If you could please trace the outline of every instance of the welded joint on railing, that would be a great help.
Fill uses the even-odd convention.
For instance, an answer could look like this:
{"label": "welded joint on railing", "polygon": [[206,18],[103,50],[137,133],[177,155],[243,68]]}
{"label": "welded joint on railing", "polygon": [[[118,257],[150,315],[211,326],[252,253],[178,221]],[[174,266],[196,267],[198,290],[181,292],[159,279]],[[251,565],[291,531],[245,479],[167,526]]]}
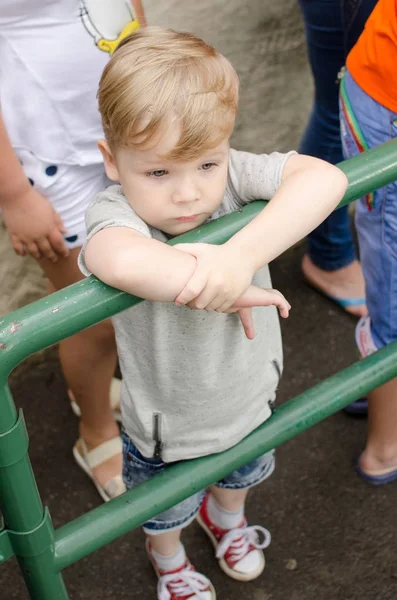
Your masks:
{"label": "welded joint on railing", "polygon": [[24,532],[16,532],[11,530],[7,530],[9,540],[14,553],[16,556],[25,557],[36,557],[42,554],[50,548],[54,549],[54,529],[48,508],[45,508],[43,518],[40,524],[33,530]]}
{"label": "welded joint on railing", "polygon": [[5,562],[14,555],[12,545],[8,535],[8,531],[4,529],[0,533],[0,565]]}
{"label": "welded joint on railing", "polygon": [[0,434],[0,468],[9,467],[17,463],[25,457],[28,450],[29,440],[25,422],[22,409],[18,414],[18,419],[12,428],[6,432]]}

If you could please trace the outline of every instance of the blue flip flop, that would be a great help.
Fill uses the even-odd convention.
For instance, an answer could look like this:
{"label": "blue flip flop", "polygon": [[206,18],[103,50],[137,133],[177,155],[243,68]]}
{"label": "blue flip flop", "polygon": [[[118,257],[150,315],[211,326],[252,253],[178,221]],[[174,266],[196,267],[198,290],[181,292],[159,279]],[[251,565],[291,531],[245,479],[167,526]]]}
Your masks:
{"label": "blue flip flop", "polygon": [[347,414],[351,416],[367,416],[368,412],[368,402],[366,397],[362,397],[346,406],[343,410]]}
{"label": "blue flip flop", "polygon": [[397,480],[397,468],[389,473],[382,475],[370,475],[363,471],[360,465],[358,459],[356,466],[357,471],[360,476],[368,483],[375,485],[383,485],[391,482]]}
{"label": "blue flip flop", "polygon": [[366,304],[366,298],[344,298],[333,296],[321,291],[317,288],[315,289],[324,296],[341,307],[344,308],[355,306],[361,306]]}
{"label": "blue flip flop", "polygon": [[303,272],[303,278],[306,284],[320,294],[343,309],[356,306],[361,306],[366,304],[366,299],[362,297],[346,298],[331,295],[327,293],[313,282],[308,279]]}

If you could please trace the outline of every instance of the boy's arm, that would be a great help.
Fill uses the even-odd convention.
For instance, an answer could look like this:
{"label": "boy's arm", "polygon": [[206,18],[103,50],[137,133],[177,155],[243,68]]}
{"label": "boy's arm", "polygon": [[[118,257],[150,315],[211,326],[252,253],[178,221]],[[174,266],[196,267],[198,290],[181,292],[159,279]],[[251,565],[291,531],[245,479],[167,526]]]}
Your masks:
{"label": "boy's arm", "polygon": [[259,215],[225,244],[234,253],[236,249],[252,261],[254,272],[263,265],[268,263],[308,234],[326,218],[337,206],[342,199],[348,185],[348,181],[344,173],[336,167],[324,161],[304,155],[294,154],[287,160],[283,172],[281,185],[271,200]]}
{"label": "boy's arm", "polygon": [[220,246],[213,246],[201,244],[189,244],[175,246],[182,250],[192,253],[198,261],[195,273],[176,301],[181,304],[189,304],[193,308],[203,308],[224,311],[247,289],[255,272],[309,233],[334,210],[342,198],[348,183],[345,175],[338,168],[318,159],[295,154],[290,156],[285,164],[281,178],[281,184],[264,210],[226,243]]}
{"label": "boy's arm", "polygon": [[[107,284],[142,298],[154,301],[173,301],[191,277],[196,267],[196,259],[192,256],[142,234],[132,229],[124,227],[110,227],[97,232],[87,243],[84,254],[80,261],[86,274],[92,273]],[[249,308],[256,306],[276,306],[283,318],[288,317],[290,306],[286,299],[278,291],[249,286],[246,292],[237,301],[235,307],[228,312],[238,312],[246,335],[251,340],[254,336],[253,324]]]}
{"label": "boy's arm", "polygon": [[108,227],[97,232],[88,242],[85,250],[84,263],[87,270],[109,285],[115,287],[138,297],[154,301],[172,302],[184,287],[192,275],[196,267],[196,260],[193,256],[175,249],[162,242],[146,237],[142,234],[128,227]]}

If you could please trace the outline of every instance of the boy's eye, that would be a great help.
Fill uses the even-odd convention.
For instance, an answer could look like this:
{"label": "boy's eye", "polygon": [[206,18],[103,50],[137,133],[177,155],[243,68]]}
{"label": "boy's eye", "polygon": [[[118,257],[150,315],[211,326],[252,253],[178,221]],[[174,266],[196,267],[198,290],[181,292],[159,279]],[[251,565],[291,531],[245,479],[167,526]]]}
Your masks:
{"label": "boy's eye", "polygon": [[160,170],[155,170],[147,173],[147,176],[152,176],[158,178],[163,177],[168,172],[164,169],[158,169]]}
{"label": "boy's eye", "polygon": [[212,162],[207,162],[209,163],[205,163],[200,167],[204,170],[209,170],[214,166],[216,166],[216,164]]}

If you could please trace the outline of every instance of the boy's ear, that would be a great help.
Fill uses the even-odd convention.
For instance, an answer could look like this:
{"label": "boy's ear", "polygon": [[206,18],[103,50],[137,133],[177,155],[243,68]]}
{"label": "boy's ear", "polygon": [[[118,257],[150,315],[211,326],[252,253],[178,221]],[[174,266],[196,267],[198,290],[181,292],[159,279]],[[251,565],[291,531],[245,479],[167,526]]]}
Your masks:
{"label": "boy's ear", "polygon": [[103,139],[98,141],[98,147],[103,157],[105,169],[108,178],[114,181],[119,182],[119,175],[117,167],[115,161],[114,157],[108,145],[107,141]]}

